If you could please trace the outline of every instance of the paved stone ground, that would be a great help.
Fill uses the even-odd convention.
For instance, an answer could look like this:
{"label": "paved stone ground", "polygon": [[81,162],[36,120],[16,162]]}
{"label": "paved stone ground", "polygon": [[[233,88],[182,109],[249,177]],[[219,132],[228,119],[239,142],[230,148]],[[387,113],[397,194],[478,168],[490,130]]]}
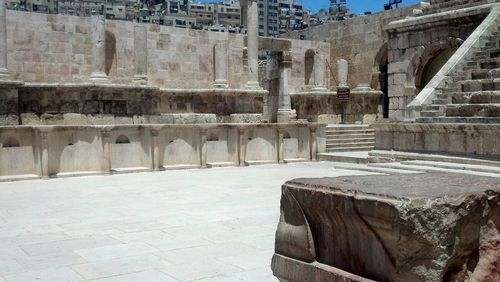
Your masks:
{"label": "paved stone ground", "polygon": [[0,183],[0,281],[80,281],[84,280],[109,281],[275,281],[270,269],[270,262],[274,247],[274,236],[279,216],[280,185],[290,179],[300,177],[317,177],[365,174],[371,173],[334,169],[331,163],[320,162],[283,165],[270,165],[240,168],[223,168],[100,176]]}

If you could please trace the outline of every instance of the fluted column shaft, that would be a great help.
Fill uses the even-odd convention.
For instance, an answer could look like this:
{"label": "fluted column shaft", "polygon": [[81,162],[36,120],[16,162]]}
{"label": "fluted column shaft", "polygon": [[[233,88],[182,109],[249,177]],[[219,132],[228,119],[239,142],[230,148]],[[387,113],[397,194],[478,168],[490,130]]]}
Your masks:
{"label": "fluted column shaft", "polygon": [[92,72],[90,76],[90,81],[101,82],[107,82],[108,80],[105,70],[106,63],[105,22],[104,16],[100,15],[94,15],[90,18],[91,20],[91,32],[92,54]]}

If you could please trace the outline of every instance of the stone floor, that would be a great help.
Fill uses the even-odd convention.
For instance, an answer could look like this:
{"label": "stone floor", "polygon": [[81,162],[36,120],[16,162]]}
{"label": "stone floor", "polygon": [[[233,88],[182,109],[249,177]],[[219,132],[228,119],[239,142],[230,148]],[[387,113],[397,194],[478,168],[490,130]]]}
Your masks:
{"label": "stone floor", "polygon": [[280,185],[285,181],[297,177],[316,177],[367,174],[372,173],[335,169],[331,163],[319,162],[282,165],[269,165],[239,168],[223,168],[85,177],[0,183],[0,281],[147,281],[277,281],[272,275],[269,265],[274,248],[274,236],[279,216]]}

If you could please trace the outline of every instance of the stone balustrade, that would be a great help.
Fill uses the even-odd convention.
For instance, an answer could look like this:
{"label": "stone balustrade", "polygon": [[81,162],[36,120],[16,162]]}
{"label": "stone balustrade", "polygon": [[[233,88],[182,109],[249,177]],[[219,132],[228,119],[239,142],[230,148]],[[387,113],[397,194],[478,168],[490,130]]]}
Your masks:
{"label": "stone balustrade", "polygon": [[198,168],[224,166],[239,166],[270,163],[282,163],[315,160],[317,151],[325,146],[320,137],[323,128],[316,124],[205,124],[175,125],[153,124],[149,125],[64,126],[30,126],[0,127],[0,180],[22,178],[40,178],[138,171],[155,171],[169,169]]}

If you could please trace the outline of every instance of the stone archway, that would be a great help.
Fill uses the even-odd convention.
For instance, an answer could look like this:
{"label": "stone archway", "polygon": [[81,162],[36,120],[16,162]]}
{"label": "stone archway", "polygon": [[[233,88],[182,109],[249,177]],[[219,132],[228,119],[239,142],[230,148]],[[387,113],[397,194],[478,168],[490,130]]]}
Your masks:
{"label": "stone archway", "polygon": [[379,50],[375,58],[373,67],[372,72],[373,73],[371,85],[372,89],[380,90],[383,94],[383,118],[389,118],[389,106],[388,83],[389,85],[388,77],[389,79],[388,72],[388,44],[386,42]]}

